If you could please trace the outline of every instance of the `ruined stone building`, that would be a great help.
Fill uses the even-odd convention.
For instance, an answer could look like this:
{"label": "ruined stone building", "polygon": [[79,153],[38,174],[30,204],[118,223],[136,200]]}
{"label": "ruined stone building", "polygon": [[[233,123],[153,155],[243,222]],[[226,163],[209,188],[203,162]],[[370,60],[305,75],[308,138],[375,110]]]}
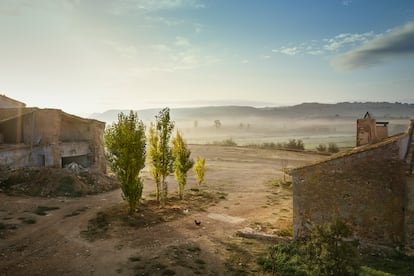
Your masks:
{"label": "ruined stone building", "polygon": [[103,135],[105,123],[95,120],[87,119],[69,114],[57,109],[49,109],[29,108],[25,107],[25,104],[0,95],[0,170],[9,169],[15,169],[31,167],[63,167],[67,164],[74,162],[85,167],[105,172],[106,168],[106,163],[104,154]]}
{"label": "ruined stone building", "polygon": [[0,109],[5,108],[22,108],[26,107],[26,104],[16,100],[10,98],[4,95],[0,94]]}
{"label": "ruined stone building", "polygon": [[325,223],[337,217],[345,221],[353,230],[356,237],[364,244],[371,246],[381,246],[404,249],[408,252],[414,253],[414,181],[413,168],[414,136],[414,120],[411,120],[407,131],[387,138],[387,122],[377,123],[368,113],[364,118],[357,121],[357,147],[348,151],[336,154],[323,161],[306,166],[294,169],[290,172],[293,180],[293,221],[294,237],[298,238],[308,235],[313,224]]}

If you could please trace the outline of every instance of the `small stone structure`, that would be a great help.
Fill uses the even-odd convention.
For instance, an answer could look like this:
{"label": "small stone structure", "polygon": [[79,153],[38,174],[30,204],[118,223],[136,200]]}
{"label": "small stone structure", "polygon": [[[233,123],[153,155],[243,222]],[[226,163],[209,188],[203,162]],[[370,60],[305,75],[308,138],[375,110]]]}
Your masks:
{"label": "small stone structure", "polygon": [[[103,135],[105,123],[95,120],[87,119],[69,114],[57,109],[50,109],[28,108],[23,104],[23,106],[0,108],[0,170],[14,169],[36,167],[62,167],[73,162],[85,167],[99,171],[106,172],[106,163],[104,153]],[[0,106],[5,106],[3,103],[4,96],[0,98]]]}
{"label": "small stone structure", "polygon": [[368,111],[363,118],[357,120],[357,141],[356,145],[359,146],[375,143],[380,141],[388,137],[388,122],[378,122],[372,118]]}
{"label": "small stone structure", "polygon": [[[374,119],[365,117],[357,122],[358,142],[364,144],[351,150],[334,155],[323,161],[291,170],[293,182],[293,222],[294,238],[299,238],[308,235],[313,224],[325,223],[337,217],[345,221],[354,231],[355,236],[364,244],[374,246],[383,246],[404,249],[408,252],[414,252],[414,177],[413,173],[414,133],[413,134],[414,120],[411,120],[407,131],[384,139],[373,127],[377,127]],[[360,139],[368,131],[368,139]]]}

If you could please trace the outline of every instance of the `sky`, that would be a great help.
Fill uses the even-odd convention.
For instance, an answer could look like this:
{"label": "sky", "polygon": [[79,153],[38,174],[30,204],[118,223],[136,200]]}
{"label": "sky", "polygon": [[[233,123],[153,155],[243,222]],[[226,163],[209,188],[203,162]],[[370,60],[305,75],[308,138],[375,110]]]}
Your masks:
{"label": "sky", "polygon": [[260,0],[0,0],[0,93],[24,102],[29,106],[59,109],[82,116],[111,109],[141,109],[157,107],[176,107],[218,105],[280,106],[311,102],[332,103],[348,101],[381,101],[414,103],[414,1],[364,0]]}

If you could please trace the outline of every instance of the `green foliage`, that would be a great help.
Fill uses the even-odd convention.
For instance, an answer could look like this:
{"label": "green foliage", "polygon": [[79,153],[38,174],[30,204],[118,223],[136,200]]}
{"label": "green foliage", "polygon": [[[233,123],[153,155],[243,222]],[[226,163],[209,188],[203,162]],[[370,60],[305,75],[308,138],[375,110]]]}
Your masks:
{"label": "green foliage", "polygon": [[205,173],[205,158],[201,157],[197,157],[197,159],[193,169],[196,175],[197,182],[200,186],[204,181]]}
{"label": "green foliage", "polygon": [[311,239],[306,245],[305,261],[308,268],[312,275],[354,275],[358,273],[360,264],[359,260],[357,247],[358,245],[356,241],[350,240],[352,236],[352,230],[342,221],[336,218],[333,222],[314,226],[311,233]]}
{"label": "green foliage", "polygon": [[292,242],[281,242],[269,248],[267,257],[260,261],[264,270],[271,271],[280,275],[358,275],[360,268],[360,261],[357,248],[358,245],[356,241],[352,240],[352,231],[340,219],[336,219],[330,223],[319,225],[315,225],[312,230],[310,239],[300,244],[296,241]]}
{"label": "green foliage", "polygon": [[187,177],[187,172],[192,168],[194,164],[194,160],[190,158],[191,153],[183,139],[180,133],[177,130],[176,136],[172,140],[173,147],[172,151],[174,159],[173,165],[176,179],[179,185],[179,195],[180,199],[183,199],[184,191],[186,183]]}
{"label": "green foliage", "polygon": [[303,142],[301,139],[295,140],[297,139],[291,139],[287,142],[276,142],[278,143],[270,142],[266,142],[259,144],[249,144],[248,147],[258,148],[267,149],[285,149],[300,150],[304,150],[305,147]]}
{"label": "green foliage", "polygon": [[289,139],[288,144],[287,142],[286,147],[287,149],[304,150],[304,144],[302,140],[301,139],[295,140],[297,139]]}
{"label": "green foliage", "polygon": [[316,148],[317,151],[321,152],[325,152],[327,149],[326,145],[324,144],[319,144]]}
{"label": "green foliage", "polygon": [[259,260],[259,264],[262,266],[265,271],[271,271],[273,275],[308,275],[306,271],[305,267],[301,260],[301,248],[298,242],[288,242],[286,241],[270,246],[268,250],[268,255],[263,259]]}
{"label": "green foliage", "polygon": [[333,153],[339,152],[339,149],[336,143],[331,142],[331,143],[328,144],[328,152]]}
{"label": "green foliage", "polygon": [[104,135],[106,148],[107,148],[107,158],[110,164],[112,170],[117,176],[121,184],[121,188],[124,199],[128,202],[130,214],[134,211],[139,204],[142,195],[143,185],[143,181],[140,176],[140,171],[145,167],[146,149],[146,145],[145,128],[143,122],[139,119],[137,114],[131,111],[128,116],[121,113],[118,116],[118,122],[113,124],[106,130]]}
{"label": "green foliage", "polygon": [[391,276],[395,274],[392,274],[376,270],[372,268],[365,266],[361,266],[361,271],[359,275],[362,276]]}
{"label": "green foliage", "polygon": [[168,194],[168,188],[166,178],[169,174],[173,172],[173,159],[172,150],[170,144],[170,140],[171,134],[174,128],[174,122],[170,118],[169,108],[163,108],[156,117],[156,125],[153,136],[153,140],[154,141],[150,140],[150,145],[152,144],[155,146],[151,146],[155,152],[151,154],[150,162],[154,172],[152,173],[157,182],[156,176],[161,180],[162,187],[162,191],[160,194],[160,201],[163,206],[165,205],[165,201]]}

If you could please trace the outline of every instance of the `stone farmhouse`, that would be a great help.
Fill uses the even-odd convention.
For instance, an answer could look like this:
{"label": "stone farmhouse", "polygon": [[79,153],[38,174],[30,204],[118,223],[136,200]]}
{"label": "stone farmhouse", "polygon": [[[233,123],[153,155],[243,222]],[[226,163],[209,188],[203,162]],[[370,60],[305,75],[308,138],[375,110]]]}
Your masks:
{"label": "stone farmhouse", "polygon": [[353,229],[355,237],[359,239],[362,244],[370,247],[379,248],[383,247],[404,250],[408,253],[414,253],[414,177],[413,173],[414,131],[414,120],[411,120],[406,132],[388,137],[387,122],[377,122],[367,113],[364,118],[357,120],[357,148],[337,154],[317,163],[291,170],[293,185],[293,222],[294,238],[299,238],[308,235],[313,224],[325,223],[337,217],[343,220]]}
{"label": "stone farmhouse", "polygon": [[102,172],[106,172],[106,163],[104,153],[103,135],[105,123],[95,120],[87,119],[69,114],[57,109],[51,109],[29,108],[23,103],[11,99],[3,95],[0,95],[0,170],[12,170],[22,168],[45,167],[54,167],[61,168],[70,163],[74,162],[85,167]]}

